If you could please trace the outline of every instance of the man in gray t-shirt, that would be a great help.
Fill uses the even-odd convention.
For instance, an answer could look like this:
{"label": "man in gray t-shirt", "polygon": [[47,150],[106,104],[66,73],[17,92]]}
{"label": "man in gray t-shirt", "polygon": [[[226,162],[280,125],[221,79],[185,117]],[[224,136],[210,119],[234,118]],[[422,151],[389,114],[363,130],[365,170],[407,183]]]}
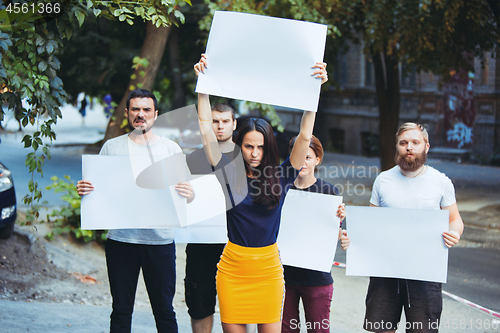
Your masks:
{"label": "man in gray t-shirt", "polygon": [[[397,153],[395,158],[397,166],[380,174],[375,180],[370,201],[372,207],[390,207],[395,208],[449,210],[449,231],[445,231],[442,235],[444,245],[450,248],[459,242],[464,227],[456,203],[454,187],[450,179],[444,174],[425,164],[428,151],[430,147],[427,130],[421,125],[413,123],[406,123],[401,126],[396,135],[396,145]],[[365,330],[375,332],[395,332],[400,320],[403,307],[405,312],[407,332],[438,332],[439,323],[442,309],[441,283],[415,280],[378,277],[371,277],[366,299],[366,309],[364,325]]]}
{"label": "man in gray t-shirt", "polygon": [[[174,233],[171,229],[115,229],[108,232],[105,249],[110,289],[113,300],[110,328],[110,332],[130,332],[132,315],[139,272],[142,267],[144,279],[150,300],[158,332],[177,332],[178,328],[172,303],[175,292],[175,245],[173,241]],[[127,105],[125,110],[131,132],[113,139],[108,140],[101,149],[100,155],[159,155],[166,156],[182,153],[180,147],[172,141],[152,133],[151,128],[158,115],[156,98],[152,93],[144,89],[138,89],[131,92],[127,100]],[[175,188],[180,195],[187,198],[189,204],[194,198],[192,186],[188,183],[178,183]],[[87,180],[80,180],[77,184],[78,193],[82,196],[88,194],[94,189],[91,182]],[[129,204],[134,205],[133,197]],[[144,207],[134,207],[138,210]]]}

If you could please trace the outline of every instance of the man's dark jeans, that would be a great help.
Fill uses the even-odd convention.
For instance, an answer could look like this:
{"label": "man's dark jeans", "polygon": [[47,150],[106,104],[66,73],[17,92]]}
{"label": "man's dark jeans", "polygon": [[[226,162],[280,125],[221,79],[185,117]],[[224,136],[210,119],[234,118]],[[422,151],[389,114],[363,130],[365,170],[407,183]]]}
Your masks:
{"label": "man's dark jeans", "polygon": [[113,300],[110,329],[110,333],[121,332],[131,332],[132,315],[139,273],[141,268],[155,319],[158,332],[173,333],[179,332],[172,303],[175,292],[176,273],[175,268],[175,244],[159,245],[148,245],[119,242],[107,239],[105,249],[110,289]]}

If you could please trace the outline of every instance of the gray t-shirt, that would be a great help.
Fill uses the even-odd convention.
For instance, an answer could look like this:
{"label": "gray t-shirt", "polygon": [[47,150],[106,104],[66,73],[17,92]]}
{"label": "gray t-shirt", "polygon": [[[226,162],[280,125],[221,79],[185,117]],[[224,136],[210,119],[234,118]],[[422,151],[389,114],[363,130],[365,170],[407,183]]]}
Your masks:
{"label": "gray t-shirt", "polygon": [[414,178],[409,178],[402,175],[398,166],[396,166],[379,174],[374,183],[370,203],[377,206],[382,207],[437,210],[452,205],[456,202],[454,186],[449,178],[444,174],[431,167],[421,176]]}
{"label": "gray t-shirt", "polygon": [[[156,156],[167,156],[182,153],[181,148],[174,142],[161,136],[158,142],[149,145],[150,151],[147,146],[134,143],[127,134],[108,140],[103,146],[99,154],[102,155],[120,155],[124,156],[135,155],[147,155],[151,153]],[[113,229],[108,231],[107,238],[117,241],[136,244],[159,245],[169,244],[173,242],[174,236],[174,231],[170,229]]]}

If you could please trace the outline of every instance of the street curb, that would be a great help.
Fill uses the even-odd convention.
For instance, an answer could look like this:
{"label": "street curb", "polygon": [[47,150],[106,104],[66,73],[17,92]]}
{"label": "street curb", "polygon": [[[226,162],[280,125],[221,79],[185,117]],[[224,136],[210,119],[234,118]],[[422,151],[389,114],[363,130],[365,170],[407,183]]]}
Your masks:
{"label": "street curb", "polygon": [[484,244],[492,245],[496,246],[500,246],[500,229],[494,229],[486,228],[468,224],[464,224],[464,231],[461,238],[468,241]]}

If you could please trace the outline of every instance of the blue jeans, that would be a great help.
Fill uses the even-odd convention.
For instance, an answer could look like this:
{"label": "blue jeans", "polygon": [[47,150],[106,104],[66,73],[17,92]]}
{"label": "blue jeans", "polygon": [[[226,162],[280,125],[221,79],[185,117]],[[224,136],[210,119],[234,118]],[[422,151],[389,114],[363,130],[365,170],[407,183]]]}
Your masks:
{"label": "blue jeans", "polygon": [[175,244],[159,245],[148,245],[119,242],[107,239],[105,249],[111,295],[113,300],[110,327],[110,332],[131,332],[131,323],[139,272],[141,268],[155,319],[158,332],[178,332],[177,324],[172,302],[175,292],[176,273],[175,268]]}

